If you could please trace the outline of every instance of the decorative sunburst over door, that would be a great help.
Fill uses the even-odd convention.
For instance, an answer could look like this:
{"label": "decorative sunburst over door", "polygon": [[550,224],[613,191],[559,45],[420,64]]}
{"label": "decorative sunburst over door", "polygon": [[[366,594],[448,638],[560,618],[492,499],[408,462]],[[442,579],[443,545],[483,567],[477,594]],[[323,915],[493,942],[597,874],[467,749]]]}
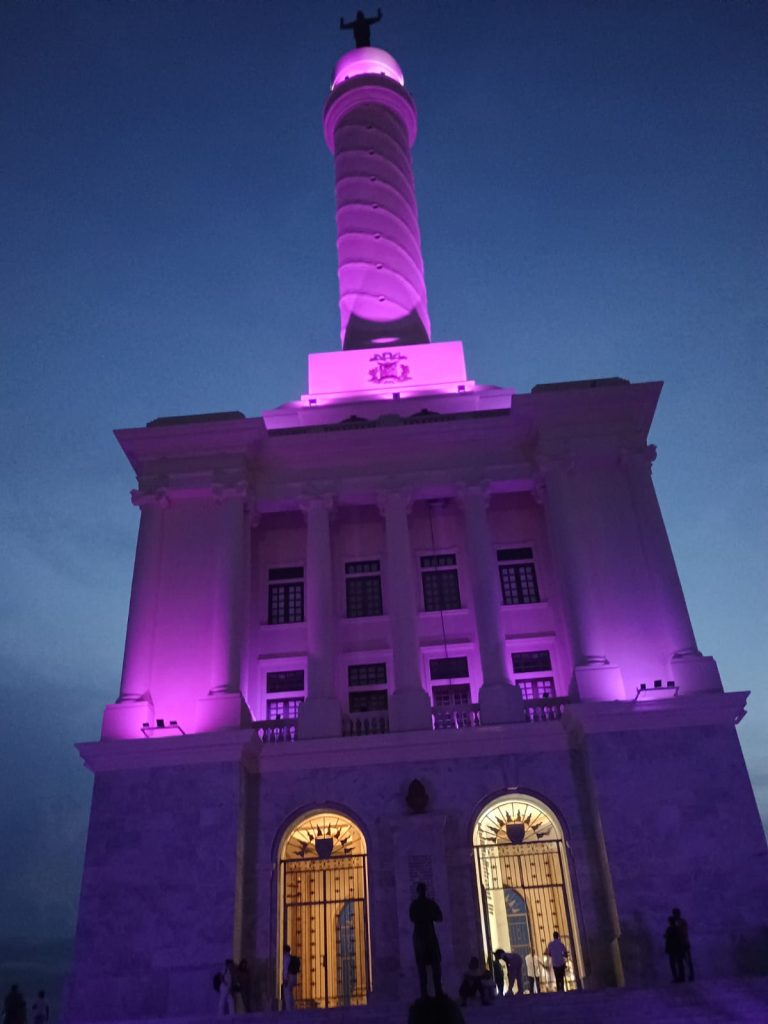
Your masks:
{"label": "decorative sunburst over door", "polygon": [[[524,957],[529,951],[545,960],[547,947],[556,929],[570,954],[566,977],[569,987],[579,987],[581,956],[573,909],[573,901],[562,829],[555,815],[544,804],[530,797],[517,796],[501,798],[488,805],[478,817],[474,832],[474,845],[478,888],[485,941],[489,955],[497,948],[516,951]],[[545,977],[545,988],[550,979]],[[554,977],[548,973],[554,986]]]}
{"label": "decorative sunburst over door", "polygon": [[365,1004],[370,990],[370,971],[367,886],[367,850],[362,832],[351,820],[335,812],[317,811],[295,823],[287,832],[281,845],[280,868],[278,970],[282,963],[282,949],[286,943],[302,961],[294,996],[297,1008],[326,1008]]}

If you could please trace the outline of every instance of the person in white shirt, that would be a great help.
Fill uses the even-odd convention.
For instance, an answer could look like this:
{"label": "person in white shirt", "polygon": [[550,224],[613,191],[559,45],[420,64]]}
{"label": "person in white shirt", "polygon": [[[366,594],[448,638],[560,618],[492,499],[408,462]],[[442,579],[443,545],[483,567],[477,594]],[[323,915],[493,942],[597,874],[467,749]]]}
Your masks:
{"label": "person in white shirt", "polygon": [[531,951],[525,956],[525,964],[528,982],[529,995],[541,991],[541,978],[544,970],[544,966],[540,957],[535,952]]}

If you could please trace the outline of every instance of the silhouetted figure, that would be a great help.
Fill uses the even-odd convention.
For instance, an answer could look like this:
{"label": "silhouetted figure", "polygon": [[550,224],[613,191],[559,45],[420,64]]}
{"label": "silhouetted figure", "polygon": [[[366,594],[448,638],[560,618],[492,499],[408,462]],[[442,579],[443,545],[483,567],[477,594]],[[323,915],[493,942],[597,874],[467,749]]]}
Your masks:
{"label": "silhouetted figure", "polygon": [[409,916],[414,925],[413,942],[422,999],[427,997],[427,966],[431,968],[435,996],[442,996],[441,975],[441,952],[434,925],[443,921],[442,913],[437,903],[426,895],[426,884],[417,883],[417,897],[410,905]]}
{"label": "silhouetted figure", "polygon": [[485,982],[489,973],[481,966],[478,958],[474,956],[470,959],[462,980],[459,991],[460,1006],[465,1007],[469,998],[480,995],[482,1004],[487,1006],[491,1001],[487,995]]}
{"label": "silhouetted figure", "polygon": [[554,930],[552,940],[547,947],[547,953],[550,959],[555,976],[556,987],[557,991],[565,991],[565,978],[566,962],[568,954],[566,948],[560,939],[559,932]]}
{"label": "silhouetted figure", "polygon": [[50,1010],[49,1005],[45,997],[45,990],[40,990],[35,1000],[32,1004],[30,1010],[31,1020],[31,1024],[48,1024],[50,1016]]}
{"label": "silhouetted figure", "polygon": [[490,956],[490,961],[497,993],[499,997],[503,997],[504,985],[504,972],[501,963],[494,956]]}
{"label": "silhouetted figure", "polygon": [[673,982],[678,983],[684,981],[684,944],[683,933],[676,923],[674,916],[669,916],[668,925],[664,935],[666,956],[668,956]]}
{"label": "silhouetted figure", "polygon": [[26,1024],[26,1003],[22,994],[19,990],[17,984],[13,984],[5,998],[4,1003],[4,1018],[5,1024]]}
{"label": "silhouetted figure", "polygon": [[380,7],[376,17],[366,18],[362,10],[358,10],[354,21],[347,23],[340,17],[340,29],[345,30],[352,30],[357,48],[368,47],[371,45],[370,36],[370,26],[378,22],[382,19],[382,12]]}
{"label": "silhouetted figure", "polygon": [[523,995],[522,969],[523,959],[518,953],[514,952],[507,953],[500,948],[493,953],[497,961],[502,961],[506,964],[508,976],[508,995],[513,995],[513,984],[517,981],[517,995]]}
{"label": "silhouetted figure", "polygon": [[683,950],[683,964],[687,971],[687,981],[694,981],[694,967],[693,967],[687,920],[683,919],[679,908],[673,908],[672,913],[672,917],[676,926],[680,931]]}
{"label": "silhouetted figure", "polygon": [[238,989],[244,1012],[250,1013],[251,993],[251,979],[247,960],[243,958],[237,966],[236,973]]}

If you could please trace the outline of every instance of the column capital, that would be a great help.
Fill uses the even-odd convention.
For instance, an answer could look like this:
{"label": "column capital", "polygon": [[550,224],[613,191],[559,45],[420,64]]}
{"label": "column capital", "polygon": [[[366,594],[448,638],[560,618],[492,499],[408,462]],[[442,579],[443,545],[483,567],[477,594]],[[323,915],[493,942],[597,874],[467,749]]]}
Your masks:
{"label": "column capital", "polygon": [[329,514],[334,511],[336,504],[336,496],[331,492],[326,492],[312,493],[306,492],[300,495],[297,504],[306,517],[312,512],[325,511]]}
{"label": "column capital", "polygon": [[652,473],[652,466],[657,457],[657,447],[653,444],[648,444],[640,448],[632,450],[626,448],[622,448],[619,453],[618,460],[619,465],[624,468],[638,467],[643,468],[647,467],[648,471]]}
{"label": "column capital", "polygon": [[246,481],[242,480],[231,482],[214,482],[211,489],[211,493],[215,502],[219,504],[228,499],[234,499],[245,500],[248,495],[248,489]]}
{"label": "column capital", "polygon": [[141,508],[148,506],[156,505],[164,509],[169,508],[171,501],[168,491],[165,487],[159,487],[152,490],[139,489],[135,489],[130,492],[131,501],[134,506]]}
{"label": "column capital", "polygon": [[481,503],[486,510],[489,506],[492,492],[490,480],[484,479],[479,481],[473,481],[457,485],[456,490],[456,496],[462,503],[465,507],[468,503]]}
{"label": "column capital", "polygon": [[413,504],[414,498],[411,491],[403,489],[384,490],[382,489],[376,494],[376,502],[380,512],[385,518],[394,512],[401,507],[407,517]]}

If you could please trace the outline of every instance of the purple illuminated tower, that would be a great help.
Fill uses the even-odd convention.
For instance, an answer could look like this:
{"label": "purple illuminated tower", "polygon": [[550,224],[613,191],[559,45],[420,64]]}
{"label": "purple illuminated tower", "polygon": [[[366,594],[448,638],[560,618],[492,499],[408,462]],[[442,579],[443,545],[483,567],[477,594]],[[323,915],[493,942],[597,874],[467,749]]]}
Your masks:
{"label": "purple illuminated tower", "polygon": [[387,52],[371,47],[352,50],[338,62],[324,114],[325,137],[335,162],[341,326],[342,345],[345,350],[395,342],[401,345],[429,342],[430,330],[416,201],[410,151],[416,136],[417,117],[414,103],[404,86],[403,72]]}
{"label": "purple illuminated tower", "polygon": [[[715,660],[699,651],[653,485],[654,446],[647,442],[662,384],[614,378],[538,385],[527,395],[469,379],[461,341],[431,342],[410,154],[417,116],[393,57],[367,46],[338,61],[323,126],[335,160],[342,348],[310,355],[307,393],[259,416],[225,413],[159,419],[116,433],[138,481],[132,497],[140,518],[122,678],[115,702],[105,708],[101,739],[78,747],[95,780],[67,1020],[77,1023],[211,1015],[227,1006],[210,982],[227,957],[249,960],[251,1008],[270,1012],[279,1006],[286,942],[302,959],[294,996],[298,1009],[365,1006],[370,1024],[401,1019],[417,990],[408,907],[419,880],[443,903],[443,977],[453,990],[469,957],[502,947],[543,958],[555,929],[569,949],[565,985],[593,991],[590,1020],[632,1019],[598,993],[607,987],[657,988],[652,1018],[678,1020],[688,997],[697,1015],[712,997],[738,1005],[737,976],[763,971],[768,853],[735,728],[745,711],[747,692],[724,690]],[[718,983],[668,1004],[669,975],[660,940],[673,904],[688,918],[698,972]]]}

